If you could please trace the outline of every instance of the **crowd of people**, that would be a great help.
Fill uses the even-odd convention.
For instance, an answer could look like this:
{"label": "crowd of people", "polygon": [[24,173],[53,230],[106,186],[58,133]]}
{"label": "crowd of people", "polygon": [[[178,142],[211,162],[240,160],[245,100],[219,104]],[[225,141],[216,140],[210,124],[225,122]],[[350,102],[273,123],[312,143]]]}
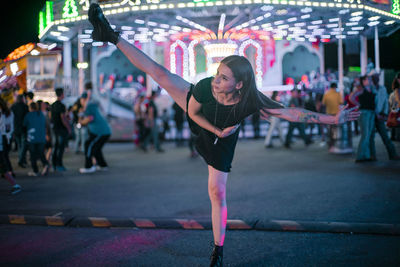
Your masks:
{"label": "crowd of people", "polygon": [[[287,107],[303,108],[311,111],[334,115],[338,113],[341,105],[346,105],[350,108],[357,107],[362,113],[360,120],[348,122],[348,128],[350,132],[350,139],[353,134],[357,136],[361,133],[360,142],[357,149],[356,162],[376,161],[374,137],[376,131],[380,135],[389,155],[389,159],[394,160],[400,159],[398,155],[392,141],[399,141],[399,127],[391,127],[391,137],[389,137],[386,121],[390,111],[398,111],[400,107],[399,87],[400,81],[400,74],[397,74],[392,84],[390,97],[386,88],[380,84],[378,74],[374,74],[356,77],[342,93],[339,92],[335,74],[329,71],[328,75],[322,75],[316,72],[311,80],[314,85],[303,83],[309,79],[303,79],[301,89],[295,88],[289,92],[283,91],[274,91],[270,97],[274,100],[282,103]],[[164,152],[160,145],[161,141],[166,140],[166,134],[174,130],[174,134],[169,134],[169,139],[175,140],[177,146],[183,146],[185,142],[183,133],[186,117],[182,109],[175,102],[169,109],[165,109],[158,115],[158,109],[155,100],[156,94],[154,91],[151,97],[146,97],[142,93],[137,99],[134,105],[134,109],[138,134],[138,145],[143,151],[147,151],[149,142],[151,139],[157,152]],[[309,124],[294,122],[288,122],[286,137],[279,118],[272,116],[268,119],[268,125],[264,140],[264,144],[267,149],[272,148],[276,145],[273,137],[277,136],[282,146],[290,149],[293,143],[293,137],[296,130],[299,136],[307,147],[319,139],[322,146],[326,145],[329,151],[335,153],[340,129],[337,125]],[[240,129],[242,138],[246,136],[245,127],[249,122],[252,126],[253,137],[257,139],[261,137],[260,123],[260,113],[255,113],[242,121]],[[187,137],[192,157],[197,157],[197,152],[193,145],[193,135]],[[319,85],[327,87],[323,90],[316,90],[308,89]]]}
{"label": "crowd of people", "polygon": [[[102,148],[111,135],[111,129],[106,119],[99,110],[99,104],[92,96],[92,87],[90,82],[86,84],[85,92],[77,99],[75,103],[67,108],[63,102],[64,96],[64,88],[55,88],[57,100],[52,104],[40,100],[34,101],[34,92],[29,92],[22,94],[17,94],[11,102],[0,98],[0,129],[2,136],[0,140],[0,169],[2,176],[8,180],[12,186],[11,194],[18,194],[21,190],[21,186],[16,182],[14,170],[9,157],[13,144],[18,153],[18,166],[22,168],[28,168],[28,157],[31,169],[26,175],[34,177],[46,176],[51,169],[56,172],[63,172],[67,170],[63,162],[64,152],[71,140],[75,141],[75,150],[77,154],[84,151],[85,159],[85,166],[78,171],[82,173],[89,173],[108,168],[102,152]],[[40,170],[37,161],[42,162]]]}

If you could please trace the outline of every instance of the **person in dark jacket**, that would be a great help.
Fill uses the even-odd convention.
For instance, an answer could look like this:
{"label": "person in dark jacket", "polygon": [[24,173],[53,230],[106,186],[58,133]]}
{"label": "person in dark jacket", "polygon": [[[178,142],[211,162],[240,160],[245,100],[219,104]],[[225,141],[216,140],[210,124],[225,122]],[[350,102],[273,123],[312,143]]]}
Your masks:
{"label": "person in dark jacket", "polygon": [[14,137],[18,147],[18,165],[23,168],[26,168],[27,161],[26,160],[27,148],[26,133],[26,129],[23,125],[23,121],[25,116],[29,111],[27,106],[23,95],[18,95],[16,103],[12,105],[11,110],[14,115]]}

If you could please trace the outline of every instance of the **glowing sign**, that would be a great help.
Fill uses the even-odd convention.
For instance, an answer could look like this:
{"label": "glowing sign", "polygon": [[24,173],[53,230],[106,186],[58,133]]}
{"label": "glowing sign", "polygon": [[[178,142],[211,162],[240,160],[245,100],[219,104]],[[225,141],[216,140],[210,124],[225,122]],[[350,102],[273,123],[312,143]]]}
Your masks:
{"label": "glowing sign", "polygon": [[11,53],[10,53],[4,61],[9,61],[16,60],[24,56],[33,50],[35,46],[33,43],[29,43],[25,45],[23,45],[21,46],[16,49]]}
{"label": "glowing sign", "polygon": [[39,35],[45,29],[48,24],[54,20],[53,11],[53,2],[51,1],[46,1],[45,10],[46,11],[40,11],[39,14]]}
{"label": "glowing sign", "polygon": [[65,18],[70,18],[77,17],[79,15],[78,13],[76,4],[74,0],[66,0],[63,8],[63,12],[62,17]]}
{"label": "glowing sign", "polygon": [[397,15],[400,14],[400,0],[393,0],[392,7],[392,13]]}

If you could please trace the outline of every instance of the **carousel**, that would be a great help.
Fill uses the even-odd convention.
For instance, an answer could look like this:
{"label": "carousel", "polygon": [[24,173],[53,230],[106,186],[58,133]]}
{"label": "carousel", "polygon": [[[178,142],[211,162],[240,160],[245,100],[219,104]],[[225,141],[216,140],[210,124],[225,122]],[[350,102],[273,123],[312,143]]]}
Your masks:
{"label": "carousel", "polygon": [[[367,39],[374,39],[375,52],[374,57],[376,71],[381,72],[379,61],[379,38],[389,36],[400,28],[400,0],[199,0],[187,1],[165,0],[98,0],[113,28],[121,32],[123,37],[170,70],[193,83],[207,76],[213,75],[219,62],[223,57],[234,54],[246,56],[253,66],[258,87],[263,92],[275,90],[291,90],[294,85],[285,85],[285,77],[291,77],[295,80],[301,80],[304,73],[312,72],[325,73],[324,44],[332,42],[338,43],[338,83],[340,91],[344,91],[343,74],[343,44],[355,46],[360,55],[360,74],[366,74],[368,61],[367,48]],[[91,36],[92,28],[88,21],[89,0],[53,0],[46,3],[39,15],[39,41],[47,45],[55,44],[62,49],[62,65],[56,79],[56,86],[63,86],[69,95],[78,96],[83,90],[85,81],[91,81],[95,92],[103,97],[108,115],[133,119],[132,102],[138,94],[144,91],[149,94],[158,87],[156,83],[133,66],[113,44],[92,41]],[[171,99],[165,95],[165,106],[171,105]]]}

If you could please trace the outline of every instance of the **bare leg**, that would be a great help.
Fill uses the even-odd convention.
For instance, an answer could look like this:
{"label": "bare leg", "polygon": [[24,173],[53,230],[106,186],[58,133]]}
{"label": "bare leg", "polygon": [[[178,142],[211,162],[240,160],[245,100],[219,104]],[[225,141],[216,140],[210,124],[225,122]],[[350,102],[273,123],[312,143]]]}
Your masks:
{"label": "bare leg", "polygon": [[208,188],[209,196],[211,201],[212,209],[212,223],[213,233],[215,245],[223,246],[224,242],[227,219],[226,191],[226,184],[228,173],[217,170],[210,166],[208,166],[209,173]]}
{"label": "bare leg", "polygon": [[116,45],[130,61],[134,65],[138,68],[152,77],[156,83],[160,84],[160,87],[164,88],[179,106],[186,112],[186,99],[188,91],[189,91],[190,83],[185,80],[181,77],[177,75],[172,73],[164,67],[157,63],[144,53],[135,46],[131,44],[121,37]]}

